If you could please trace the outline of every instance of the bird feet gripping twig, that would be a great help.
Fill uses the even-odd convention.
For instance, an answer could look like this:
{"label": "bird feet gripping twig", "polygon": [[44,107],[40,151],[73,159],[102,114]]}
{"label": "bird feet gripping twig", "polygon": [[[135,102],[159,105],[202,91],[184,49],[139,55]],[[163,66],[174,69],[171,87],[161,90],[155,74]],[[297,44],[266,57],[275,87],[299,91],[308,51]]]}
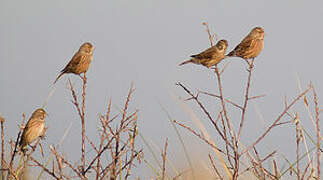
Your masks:
{"label": "bird feet gripping twig", "polygon": [[79,74],[78,76],[84,81],[86,81],[86,76],[83,76]]}
{"label": "bird feet gripping twig", "polygon": [[252,70],[254,66],[254,58],[250,61],[247,59],[242,59],[246,61],[245,62],[248,64],[249,68],[248,66],[247,70],[250,74],[251,69]]}

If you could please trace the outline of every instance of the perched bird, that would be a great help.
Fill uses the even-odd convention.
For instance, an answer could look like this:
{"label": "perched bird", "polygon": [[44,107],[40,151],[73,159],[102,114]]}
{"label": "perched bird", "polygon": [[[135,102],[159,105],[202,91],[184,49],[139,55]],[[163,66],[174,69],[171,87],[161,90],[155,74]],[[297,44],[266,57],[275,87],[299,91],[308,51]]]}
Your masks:
{"label": "perched bird", "polygon": [[190,56],[192,57],[191,59],[181,63],[180,66],[189,63],[200,64],[209,68],[218,64],[221,60],[225,58],[226,49],[228,45],[228,42],[225,40],[221,40],[217,42],[217,44],[200,53],[200,54]]}
{"label": "perched bird", "polygon": [[33,142],[34,141],[39,137],[43,137],[45,133],[46,130],[45,125],[45,119],[47,115],[46,111],[43,109],[41,108],[34,111],[28,121],[23,131],[19,144],[22,151],[25,152],[26,148],[26,146]]}
{"label": "perched bird", "polygon": [[246,60],[249,59],[254,58],[258,56],[262,50],[264,45],[264,30],[260,27],[256,27],[252,29],[252,30],[235,48],[235,49],[230,52],[227,56],[231,56],[240,57]]}
{"label": "perched bird", "polygon": [[76,52],[70,61],[62,71],[56,79],[54,83],[55,84],[60,77],[64,74],[69,73],[73,73],[79,75],[87,71],[92,60],[92,53],[94,48],[92,44],[88,42],[87,42],[83,44],[82,44],[78,51],[79,52]]}

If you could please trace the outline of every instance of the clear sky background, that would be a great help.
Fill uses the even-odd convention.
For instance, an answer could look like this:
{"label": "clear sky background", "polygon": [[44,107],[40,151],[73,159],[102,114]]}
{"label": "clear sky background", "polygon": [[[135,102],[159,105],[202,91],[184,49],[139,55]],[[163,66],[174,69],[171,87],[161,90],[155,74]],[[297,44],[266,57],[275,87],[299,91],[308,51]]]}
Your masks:
{"label": "clear sky background", "polygon": [[[312,81],[317,90],[319,97],[323,97],[322,92],[322,58],[323,26],[321,18],[323,14],[323,1],[279,0],[246,0],[242,1],[224,0],[189,0],[131,0],[89,1],[71,0],[43,1],[39,0],[23,1],[1,0],[0,5],[0,112],[6,119],[6,139],[15,139],[22,113],[26,113],[27,119],[35,109],[42,106],[50,91],[51,85],[60,71],[68,62],[83,42],[90,41],[95,47],[93,60],[88,73],[87,102],[87,135],[94,140],[97,136],[99,123],[98,115],[106,111],[108,99],[112,99],[115,114],[122,107],[132,81],[136,89],[130,105],[131,110],[139,109],[139,131],[148,139],[154,141],[158,146],[162,146],[166,138],[169,137],[169,159],[178,160],[177,164],[186,164],[178,139],[159,103],[163,105],[171,115],[175,119],[195,127],[189,116],[176,101],[177,97],[187,98],[185,92],[174,84],[179,81],[194,90],[203,90],[217,94],[217,83],[213,72],[201,66],[193,65],[177,66],[180,62],[188,59],[191,54],[196,54],[209,47],[208,37],[201,22],[208,21],[211,30],[216,32],[220,39],[227,39],[229,43],[228,51],[234,48],[253,27],[260,26],[265,30],[265,48],[256,60],[254,75],[252,79],[251,95],[267,94],[264,98],[251,102],[248,110],[245,130],[242,134],[244,144],[248,144],[258,136],[264,125],[269,125],[283,109],[283,96],[287,96],[289,100],[299,93],[296,76],[297,72],[304,86]],[[49,114],[47,121],[48,129],[45,145],[56,144],[71,123],[72,127],[61,148],[71,160],[78,158],[80,151],[80,122],[76,110],[70,101],[72,97],[67,87],[67,77],[71,78],[76,87],[80,87],[81,81],[79,77],[72,75],[66,75],[57,83],[57,87],[46,108]],[[246,64],[237,57],[224,60],[230,64],[223,76],[225,97],[231,97],[234,101],[242,103],[245,85],[247,79]],[[275,129],[264,141],[268,144],[263,144],[264,153],[278,149],[289,158],[293,159],[294,155],[289,153],[295,145],[295,129],[291,124],[283,128]],[[210,149],[185,131],[181,131],[192,153],[205,155]],[[185,102],[207,127],[209,123],[205,116],[193,102]],[[203,96],[202,100],[216,113],[220,108],[220,101]],[[143,164],[139,167],[142,174],[149,175],[153,172]],[[304,112],[301,117],[306,127],[313,128]],[[241,121],[237,111],[233,110],[231,116],[234,121]],[[301,104],[293,110],[302,113],[304,108]],[[256,112],[261,112],[265,122],[260,120]],[[150,159],[149,151],[144,154]],[[139,147],[146,147],[140,142]],[[226,63],[220,63],[221,68]],[[218,139],[215,133],[213,139]]]}

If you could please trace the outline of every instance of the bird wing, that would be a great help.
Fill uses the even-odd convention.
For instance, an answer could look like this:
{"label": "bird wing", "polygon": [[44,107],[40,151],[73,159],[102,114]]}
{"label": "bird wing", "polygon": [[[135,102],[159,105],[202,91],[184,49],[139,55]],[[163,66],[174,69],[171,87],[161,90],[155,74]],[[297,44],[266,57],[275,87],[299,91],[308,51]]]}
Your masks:
{"label": "bird wing", "polygon": [[234,50],[235,52],[239,54],[240,51],[244,51],[250,48],[251,44],[252,46],[252,41],[254,41],[250,38],[246,37]]}
{"label": "bird wing", "polygon": [[204,51],[199,54],[193,55],[191,57],[199,59],[208,59],[213,58],[211,57],[215,54],[216,50],[215,46],[213,46]]}
{"label": "bird wing", "polygon": [[25,145],[32,142],[33,141],[42,134],[40,133],[43,132],[45,126],[44,124],[44,120],[40,119],[41,118],[37,118],[35,119],[30,119],[27,123],[25,128],[24,129],[22,137],[20,144],[21,145]]}
{"label": "bird wing", "polygon": [[68,64],[66,66],[61,72],[68,72],[70,68],[75,67],[79,64],[84,56],[82,53],[77,52],[72,58]]}
{"label": "bird wing", "polygon": [[40,124],[44,122],[45,121],[39,118],[32,118],[34,119],[30,119],[27,123],[25,129],[30,129],[32,127],[38,127],[39,125]]}

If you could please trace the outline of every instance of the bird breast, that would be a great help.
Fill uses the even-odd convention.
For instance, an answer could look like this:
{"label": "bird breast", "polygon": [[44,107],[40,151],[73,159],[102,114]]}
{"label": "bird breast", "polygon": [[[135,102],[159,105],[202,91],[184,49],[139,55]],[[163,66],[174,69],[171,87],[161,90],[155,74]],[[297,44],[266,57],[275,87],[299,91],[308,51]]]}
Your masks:
{"label": "bird breast", "polygon": [[76,66],[75,72],[76,74],[80,74],[86,72],[88,69],[92,60],[92,56],[90,55],[83,55],[83,56],[78,66]]}
{"label": "bird breast", "polygon": [[256,42],[255,49],[253,56],[254,57],[258,56],[262,50],[264,45],[264,41],[260,39],[261,40],[257,40]]}

